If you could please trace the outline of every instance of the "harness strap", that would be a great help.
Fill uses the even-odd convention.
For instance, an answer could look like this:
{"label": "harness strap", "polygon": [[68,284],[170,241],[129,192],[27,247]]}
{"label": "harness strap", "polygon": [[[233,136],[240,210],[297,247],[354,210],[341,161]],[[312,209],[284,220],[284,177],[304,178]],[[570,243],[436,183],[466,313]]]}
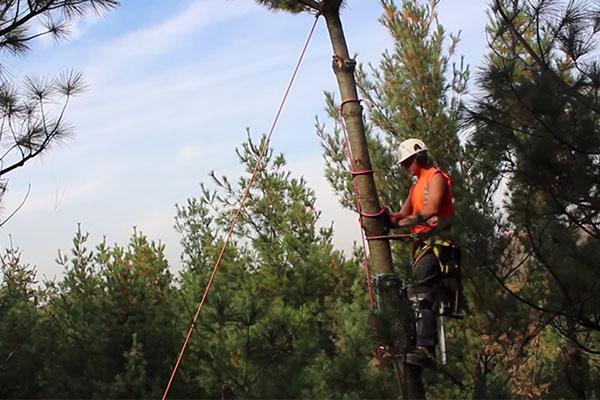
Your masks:
{"label": "harness strap", "polygon": [[430,251],[435,255],[439,263],[441,272],[446,274],[449,273],[449,266],[442,263],[441,258],[441,253],[440,246],[449,247],[454,244],[450,241],[445,239],[439,238],[430,238],[428,242],[421,242],[418,246],[415,252],[414,256],[413,267]]}

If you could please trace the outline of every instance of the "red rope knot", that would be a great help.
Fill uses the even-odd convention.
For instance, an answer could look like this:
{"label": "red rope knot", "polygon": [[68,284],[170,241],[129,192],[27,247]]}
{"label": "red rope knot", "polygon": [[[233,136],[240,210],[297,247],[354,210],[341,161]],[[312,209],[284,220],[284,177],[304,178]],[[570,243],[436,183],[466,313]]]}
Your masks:
{"label": "red rope knot", "polygon": [[374,218],[382,215],[387,211],[383,208],[381,208],[378,212],[374,213],[366,213],[361,210],[359,213],[361,217],[369,217]]}
{"label": "red rope knot", "polygon": [[369,106],[371,106],[372,105],[370,101],[366,99],[354,98],[350,98],[343,100],[338,108],[338,114],[340,119],[343,123],[342,118],[342,110],[344,105],[348,103],[352,103],[354,102],[359,103],[363,102]]}
{"label": "red rope knot", "polygon": [[341,109],[345,104],[353,102],[358,102],[359,104],[362,100],[363,99],[355,98],[349,98],[342,101],[339,108]]}
{"label": "red rope knot", "polygon": [[357,102],[359,103],[363,102],[369,106],[371,106],[371,102],[370,101],[366,99],[354,98],[349,98],[342,101],[339,108],[341,109],[345,104],[353,102]]}
{"label": "red rope knot", "polygon": [[374,172],[374,170],[370,169],[369,170],[353,171],[350,172],[353,178],[354,177],[360,175],[364,175],[373,174]]}

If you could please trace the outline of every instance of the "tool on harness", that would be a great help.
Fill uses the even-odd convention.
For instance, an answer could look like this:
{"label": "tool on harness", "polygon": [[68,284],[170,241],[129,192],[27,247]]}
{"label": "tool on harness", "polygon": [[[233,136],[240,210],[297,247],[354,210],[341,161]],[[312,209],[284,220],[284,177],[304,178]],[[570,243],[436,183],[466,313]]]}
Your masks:
{"label": "tool on harness", "polygon": [[[386,357],[403,358],[406,362],[426,368],[434,368],[438,363],[435,358],[435,346],[439,345],[439,365],[446,365],[446,347],[444,325],[444,317],[459,318],[464,317],[458,313],[460,305],[460,249],[451,241],[443,238],[437,234],[426,237],[422,234],[371,236],[367,240],[393,239],[413,242],[413,268],[424,257],[428,254],[433,254],[439,266],[439,272],[435,272],[417,281],[407,281],[404,285],[396,274],[378,274],[372,277],[373,285],[375,290],[376,306],[375,311],[379,313],[394,312],[399,314],[403,311],[411,314],[411,326],[404,326],[406,337],[391,339],[397,343],[400,339],[406,347],[406,354],[395,354],[385,349],[389,346],[381,347],[383,353]],[[396,309],[392,308],[383,309],[386,302],[382,301],[382,292],[397,298]],[[429,337],[428,343],[420,343],[421,339],[417,340],[417,331],[421,337]],[[397,346],[388,348],[403,348]]]}
{"label": "tool on harness", "polygon": [[437,235],[421,239],[413,241],[413,259],[412,263],[413,275],[417,277],[417,281],[409,281],[406,286],[406,294],[414,310],[417,339],[413,350],[407,354],[407,362],[424,367],[431,367],[432,361],[435,365],[435,349],[438,345],[439,353],[439,365],[446,365],[446,347],[444,325],[444,316],[462,319],[462,315],[458,314],[460,295],[460,250],[450,241]]}
{"label": "tool on harness", "polygon": [[434,294],[434,309],[439,310],[438,314],[454,318],[463,318],[459,313],[461,306],[461,273],[460,269],[461,255],[460,248],[451,241],[440,237],[432,237],[424,241],[417,241],[413,250],[413,266],[417,264],[424,256],[430,253],[434,254],[438,261],[441,273],[441,277],[437,283],[432,286]]}

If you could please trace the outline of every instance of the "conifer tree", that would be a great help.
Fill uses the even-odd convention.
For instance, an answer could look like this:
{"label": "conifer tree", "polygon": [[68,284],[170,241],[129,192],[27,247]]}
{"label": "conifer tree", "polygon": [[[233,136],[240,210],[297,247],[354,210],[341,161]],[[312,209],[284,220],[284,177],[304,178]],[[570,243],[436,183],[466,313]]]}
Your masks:
{"label": "conifer tree", "polygon": [[[453,128],[446,123],[448,104],[438,101],[444,99],[447,89],[444,76],[447,60],[440,60],[443,51],[442,44],[444,36],[441,30],[431,36],[435,16],[430,8],[411,1],[402,3],[401,10],[392,2],[381,2],[384,12],[380,22],[389,29],[396,42],[393,53],[384,52],[381,69],[374,72],[374,81],[367,79],[367,72],[361,67],[356,75],[361,93],[373,106],[367,109],[367,140],[375,171],[375,177],[379,195],[387,208],[397,210],[406,196],[410,180],[394,163],[393,150],[403,140],[409,137],[440,138],[429,146],[437,154],[435,143],[442,143],[441,136],[432,133],[433,128],[443,126],[446,131]],[[326,176],[340,197],[341,205],[352,208],[352,186],[347,174],[348,162],[344,150],[343,137],[337,123],[332,132],[328,132],[325,126],[317,121],[318,133],[322,140],[326,162]],[[409,252],[407,244],[393,243],[395,272],[406,278],[409,271]],[[337,103],[333,94],[326,94],[327,110],[331,118],[337,119]],[[398,318],[395,314],[387,318]],[[373,127],[380,128],[378,133]],[[421,131],[414,131],[418,126]],[[439,118],[431,118],[437,114]]]}
{"label": "conifer tree", "polygon": [[554,346],[560,349],[560,358],[565,362],[555,362],[549,389],[553,396],[579,398],[597,395],[597,383],[592,372],[597,367],[588,354],[597,353],[600,316],[597,302],[591,300],[599,294],[597,257],[600,247],[598,232],[598,155],[600,151],[598,88],[598,61],[593,52],[597,37],[597,9],[589,2],[535,1],[493,1],[489,32],[491,50],[477,83],[483,92],[467,115],[474,129],[469,141],[474,155],[473,172],[482,177],[502,202],[502,216],[497,219],[495,229],[505,243],[504,263],[490,268],[495,278],[513,299],[531,308],[554,332],[543,331],[547,339],[558,333],[564,338],[553,338]]}
{"label": "conifer tree", "polygon": [[43,330],[48,333],[38,339],[43,350],[43,362],[33,371],[41,384],[40,397],[55,398],[130,398],[159,397],[163,389],[164,377],[168,375],[179,344],[180,331],[173,329],[178,302],[174,295],[172,277],[163,253],[164,246],[150,241],[142,233],[134,232],[127,247],[109,246],[105,240],[92,250],[87,247],[88,235],[79,229],[73,240],[73,248],[69,255],[59,254],[58,261],[65,269],[64,278],[59,282],[48,282],[48,302],[41,309],[44,314]]}
{"label": "conifer tree", "polygon": [[[392,1],[382,1],[383,13],[381,21],[394,39],[394,49],[384,52],[379,65],[359,68],[358,83],[363,96],[373,105],[367,109],[369,146],[376,172],[376,181],[383,202],[393,210],[399,209],[411,184],[408,176],[394,164],[392,153],[401,140],[416,136],[427,143],[433,163],[449,172],[453,182],[455,213],[451,236],[463,251],[463,293],[467,307],[464,321],[446,321],[448,356],[448,369],[463,386],[439,374],[427,374],[427,391],[430,395],[445,398],[476,397],[507,397],[521,393],[517,383],[506,378],[506,369],[526,365],[524,361],[535,349],[530,347],[529,330],[535,331],[537,321],[521,308],[515,306],[507,294],[498,295],[498,286],[485,270],[504,252],[506,242],[496,240],[494,204],[488,201],[488,187],[471,169],[472,148],[459,148],[460,112],[470,70],[461,61],[452,63],[459,41],[458,35],[448,35],[437,21],[437,1],[421,2],[410,0],[397,5]],[[328,166],[327,177],[339,195],[342,205],[351,207],[351,187],[343,173],[348,167],[343,155],[343,144],[338,128],[329,133],[324,124],[317,122]],[[410,253],[407,245],[395,243],[393,247],[396,271],[404,276],[409,275]],[[326,94],[327,108],[331,118],[336,118],[336,106],[333,94]],[[488,310],[504,310],[490,315]]]}
{"label": "conifer tree", "polygon": [[1,275],[0,288],[0,397],[7,398],[32,398],[38,395],[40,388],[40,383],[32,373],[43,360],[36,338],[44,333],[40,327],[43,316],[39,309],[44,300],[44,295],[43,291],[35,287],[35,270],[21,262],[21,254],[19,250],[14,248],[7,248],[0,258],[0,271]]}
{"label": "conifer tree", "polygon": [[[173,388],[173,396],[229,397],[290,398],[337,398],[341,397],[380,398],[394,395],[394,385],[382,391],[382,376],[375,358],[370,314],[364,305],[367,298],[363,272],[355,258],[349,260],[332,246],[332,227],[316,227],[321,215],[315,208],[315,195],[302,178],[295,178],[286,170],[284,157],[268,150],[228,247],[186,354],[186,360]],[[213,174],[216,190],[203,185],[201,196],[179,206],[176,227],[183,235],[185,268],[182,277],[182,289],[186,304],[197,304],[203,292],[211,269],[203,260],[213,259],[222,246],[225,230],[238,206],[239,197],[248,180],[241,177],[236,183]],[[264,141],[259,146],[250,140],[237,152],[248,173],[253,170]],[[193,245],[189,237],[202,238]]]}
{"label": "conifer tree", "polygon": [[[389,227],[387,216],[383,211],[372,174],[372,166],[362,112],[354,75],[356,62],[349,54],[340,18],[340,10],[348,3],[343,0],[326,0],[318,2],[313,0],[257,0],[257,2],[275,10],[283,10],[294,13],[307,12],[316,12],[318,16],[322,15],[325,20],[333,50],[333,60],[332,67],[337,80],[341,98],[340,110],[348,135],[348,144],[351,154],[353,172],[359,172],[354,177],[356,188],[357,207],[361,213],[361,224],[367,237],[384,236],[388,234]],[[374,281],[381,293],[381,306],[375,314],[380,335],[387,348],[394,354],[405,354],[410,350],[414,329],[413,317],[408,304],[398,297],[399,287],[392,265],[390,244],[387,239],[368,241],[369,253],[373,275],[383,279]],[[423,399],[425,395],[421,377],[422,368],[405,363],[402,368],[398,365],[400,359],[395,357],[392,361],[405,397]]]}

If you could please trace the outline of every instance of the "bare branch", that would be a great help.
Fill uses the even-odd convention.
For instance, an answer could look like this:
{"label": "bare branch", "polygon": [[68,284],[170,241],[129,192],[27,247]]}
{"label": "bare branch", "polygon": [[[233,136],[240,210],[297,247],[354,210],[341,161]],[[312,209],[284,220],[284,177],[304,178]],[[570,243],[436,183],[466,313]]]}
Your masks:
{"label": "bare branch", "polygon": [[0,227],[4,226],[23,206],[25,203],[30,193],[31,188],[31,184],[28,184],[27,192],[24,197],[20,204],[17,207],[11,214],[0,223]]}
{"label": "bare branch", "polygon": [[12,350],[8,355],[6,359],[4,361],[0,366],[0,370],[6,369],[5,368],[12,357],[14,355],[15,351],[16,350]]}

